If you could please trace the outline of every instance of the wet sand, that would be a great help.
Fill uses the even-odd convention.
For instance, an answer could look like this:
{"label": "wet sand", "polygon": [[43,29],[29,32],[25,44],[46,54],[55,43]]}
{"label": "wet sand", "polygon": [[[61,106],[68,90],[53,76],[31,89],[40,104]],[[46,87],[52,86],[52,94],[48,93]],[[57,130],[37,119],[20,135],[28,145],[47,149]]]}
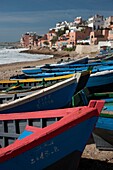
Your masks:
{"label": "wet sand", "polygon": [[[87,145],[82,155],[82,158],[81,158],[78,170],[109,170],[113,170],[113,152],[111,151],[98,151],[100,150],[96,149],[95,144],[89,144],[91,145]],[[69,58],[76,59],[83,57],[76,54],[71,55],[71,56],[67,54],[60,55],[56,55],[52,58],[38,61],[27,62],[17,63],[10,64],[0,65],[0,79],[7,79],[11,78],[9,77],[15,75],[20,74],[22,73],[21,69],[24,67],[29,66],[34,66],[46,64],[53,63],[55,63],[61,60],[61,59],[65,60]]]}

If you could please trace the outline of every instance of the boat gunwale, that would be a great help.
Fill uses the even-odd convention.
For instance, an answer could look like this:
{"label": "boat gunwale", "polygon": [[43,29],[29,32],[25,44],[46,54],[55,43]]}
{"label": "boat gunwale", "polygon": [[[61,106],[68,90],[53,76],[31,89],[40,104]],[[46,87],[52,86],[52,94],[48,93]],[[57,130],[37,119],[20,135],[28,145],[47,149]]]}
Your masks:
{"label": "boat gunwale", "polygon": [[35,92],[33,93],[18,99],[8,102],[9,103],[0,104],[0,111],[4,110],[4,108],[6,109],[10,109],[12,105],[18,106],[18,104],[19,102],[19,105],[22,104],[26,103],[27,101],[29,102],[37,98],[39,98],[43,96],[44,95],[46,95],[50,93],[50,92],[54,92],[54,91],[57,87],[57,91],[58,90],[64,87],[73,83],[78,83],[79,79],[81,75],[81,73],[78,73],[76,74],[72,77],[61,82],[59,82],[49,87],[42,89],[37,92]]}
{"label": "boat gunwale", "polygon": [[[75,107],[76,108],[69,108],[69,109],[74,111],[69,114],[65,115],[64,117],[57,122],[46,127],[42,129],[41,130],[39,134],[39,129],[38,127],[38,132],[36,132],[27,137],[22,140],[19,140],[12,144],[4,148],[1,148],[0,151],[0,162],[3,162],[16,156],[32,148],[37,146],[37,139],[38,141],[38,145],[39,145],[49,140],[58,135],[84,121],[93,117],[94,116],[99,116],[99,113],[102,108],[104,104],[104,101],[95,100],[91,100],[88,106],[85,106],[79,107],[79,109]],[[78,110],[78,114],[74,112],[76,112],[76,110]],[[13,151],[12,149],[13,147]],[[54,113],[54,110],[53,111]],[[76,114],[73,114],[74,113]]]}

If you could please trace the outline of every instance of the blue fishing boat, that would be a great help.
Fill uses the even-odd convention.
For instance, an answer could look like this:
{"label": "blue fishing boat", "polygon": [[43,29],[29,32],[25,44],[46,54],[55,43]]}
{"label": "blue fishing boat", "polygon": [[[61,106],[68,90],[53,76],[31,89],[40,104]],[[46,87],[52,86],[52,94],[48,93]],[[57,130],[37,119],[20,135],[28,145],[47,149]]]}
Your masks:
{"label": "blue fishing boat", "polygon": [[108,68],[110,67],[108,67],[106,68],[102,66],[113,66],[113,61],[111,60],[112,61],[100,62],[95,62],[83,64],[80,63],[67,65],[60,64],[62,65],[56,64],[47,64],[43,66],[39,66],[33,67],[23,68],[22,71],[25,75],[32,75],[36,74],[38,75],[39,73],[46,72],[58,72],[63,71],[61,72],[68,71],[79,71],[86,70],[89,66],[93,66],[96,69],[113,69],[113,67]]}
{"label": "blue fishing boat", "polygon": [[[113,91],[113,70],[108,70],[104,71],[99,71],[95,73],[92,73],[89,78],[86,85],[90,91],[90,92],[94,93],[95,92],[106,92],[106,88],[108,92],[109,91]],[[72,77],[72,74],[71,75]]]}
{"label": "blue fishing boat", "polygon": [[5,115],[0,115],[0,146],[1,144],[0,153],[0,170],[12,170],[15,166],[17,170],[24,170],[25,168],[28,170],[36,170],[49,169],[47,170],[65,169],[69,170],[72,169],[77,170],[79,164],[80,158],[90,136],[94,128],[100,112],[103,106],[104,102],[102,101],[91,101],[89,105],[87,106],[75,108],[69,108],[54,110],[42,111],[30,113],[26,113]]}
{"label": "blue fishing boat", "polygon": [[92,73],[90,76],[90,78],[89,78],[87,83],[86,86],[89,90],[91,93],[100,92],[106,92],[106,90],[109,91],[113,91],[113,70],[107,70],[105,71],[101,71],[96,73]]}
{"label": "blue fishing boat", "polygon": [[30,67],[32,66],[30,66],[22,68],[22,72],[25,74],[34,74],[42,72],[42,68],[53,67],[53,68],[56,67],[62,67],[63,65],[63,67],[75,64],[84,64],[88,63],[88,58],[86,55],[85,57],[74,60],[67,59],[69,60],[65,61],[64,61],[62,58],[60,62],[53,64],[47,64],[39,66],[34,67],[36,66]]}
{"label": "blue fishing boat", "polygon": [[[36,74],[28,74],[27,77],[31,78],[35,77],[33,78],[39,78],[52,77],[61,76],[70,74],[74,74],[75,73],[74,69],[73,71],[67,70],[69,71],[63,71],[65,72],[61,71],[52,72],[54,71],[49,72],[45,72],[41,71],[43,72]],[[26,75],[25,74],[25,76],[26,76]],[[25,80],[25,77],[24,78]]]}
{"label": "blue fishing boat", "polygon": [[[61,67],[55,68],[42,68],[42,72],[43,74],[47,73],[45,74],[49,73],[48,74],[50,73],[50,77],[52,72],[52,74],[55,73],[53,74],[57,73],[56,74],[60,72],[64,72],[62,73],[67,72],[68,73],[69,72],[73,72],[71,73],[75,72],[78,72],[85,71],[90,68],[92,68],[92,73],[95,73],[108,70],[113,70],[113,64],[111,65],[99,65],[95,66],[94,64],[94,66],[90,64],[86,65],[88,66],[83,65],[85,66],[76,67],[70,66],[72,67],[63,67],[59,68]],[[26,76],[31,77],[33,76],[34,78],[34,76],[37,77],[35,76],[39,77],[37,76],[41,74],[25,74]]]}
{"label": "blue fishing boat", "polygon": [[[89,75],[84,73],[78,73],[73,76],[73,77],[55,84],[51,86],[35,92],[24,97],[18,99],[14,98],[14,100],[0,105],[0,113],[7,113],[29,111],[45,110],[52,109],[62,108],[66,107],[70,105],[71,99],[74,94],[75,93],[80,90],[86,85]],[[84,80],[86,81],[81,81]]]}
{"label": "blue fishing boat", "polygon": [[71,68],[67,67],[61,68],[57,68],[42,70],[42,72],[33,74],[23,74],[15,76],[10,77],[10,80],[19,80],[33,78],[41,78],[50,77],[54,77],[61,76],[69,74],[73,74],[77,72],[85,71],[92,67],[92,73],[95,73],[104,71],[108,70],[109,71],[113,70],[113,65],[108,66],[110,65],[94,66],[95,67],[88,65],[90,66],[84,67],[79,67]]}
{"label": "blue fishing boat", "polygon": [[[98,67],[99,66],[93,68],[90,76],[88,81],[86,85],[92,93],[93,92],[102,92],[107,91],[105,90],[109,88],[109,90],[113,91],[113,66],[106,66]],[[86,68],[82,70],[81,69],[83,68],[77,68],[75,72],[75,70],[74,71],[70,71],[66,72],[68,71],[62,72],[63,71],[57,72],[46,73],[38,74],[29,74],[29,77],[38,77],[38,75],[49,76],[54,76],[52,77],[62,74],[74,74],[76,72],[79,72],[87,70],[89,68]],[[25,79],[25,74],[23,78]],[[20,78],[22,78],[21,76]]]}
{"label": "blue fishing boat", "polygon": [[[91,76],[90,77],[88,81],[86,86],[88,87],[90,91],[94,92],[98,92],[102,91],[102,92],[109,88],[112,92],[113,88],[113,74],[111,70],[113,70],[113,66],[112,63],[113,61],[106,61],[108,62],[103,62],[105,65],[93,67]],[[22,76],[18,75],[18,77],[13,77],[13,79],[23,79],[27,78],[31,77],[29,78],[35,77],[33,78],[38,78],[38,76],[43,76],[43,78],[46,76],[53,76],[53,77],[58,75],[59,74],[66,74],[71,73],[72,75],[75,71],[76,72],[87,69],[87,67],[79,67],[75,69],[76,68],[72,69],[74,68],[70,68],[64,67],[66,68],[59,68],[55,71],[56,68],[52,69],[50,73],[45,72],[44,74],[44,72],[39,74],[29,74],[29,77],[27,74],[27,76],[23,74]],[[95,63],[90,63],[93,64]],[[107,63],[108,65],[105,64]]]}
{"label": "blue fishing boat", "polygon": [[[15,86],[15,84],[6,89],[1,91],[0,94],[0,104],[7,103],[10,101],[14,101],[15,100],[23,97],[33,93],[35,92],[39,92],[42,88],[44,91],[44,89],[53,85],[57,83],[70,78],[74,76],[75,76],[75,74],[71,75],[69,75],[57,77],[51,78],[46,78],[42,80],[42,79],[37,80],[33,79],[27,80],[23,80],[19,81],[19,85],[18,82]],[[77,86],[75,90],[75,93],[80,90],[84,88],[85,87],[91,73],[91,71],[89,70],[82,72],[78,74],[77,72],[76,75],[76,76],[79,80],[78,81]],[[0,81],[1,89],[3,85],[4,88],[8,85],[15,82],[16,84],[16,81],[4,80],[6,81]],[[80,75],[80,79],[78,75]],[[22,82],[22,86],[21,84]]]}
{"label": "blue fishing boat", "polygon": [[35,79],[43,78],[47,78],[54,77],[63,76],[71,74],[74,74],[75,73],[74,69],[73,71],[71,71],[67,70],[69,71],[63,71],[65,72],[59,71],[51,72],[53,71],[49,72],[51,71],[47,72],[43,71],[45,72],[42,71],[41,73],[33,74],[28,74],[26,75],[27,74],[22,74],[14,76],[12,76],[11,75],[10,80],[21,80],[26,79],[37,78]]}
{"label": "blue fishing boat", "polygon": [[85,89],[79,92],[74,96],[73,95],[72,105],[75,106],[81,106],[88,105],[89,101],[93,99],[96,100],[104,100],[105,102],[104,106],[99,117],[94,130],[93,133],[94,142],[96,143],[96,147],[100,150],[112,150],[113,152],[113,92],[97,93],[90,93],[85,87]]}
{"label": "blue fishing boat", "polygon": [[95,93],[91,95],[90,96],[91,100],[93,98],[102,99],[106,102],[105,103],[98,120],[96,124],[96,127],[94,131],[93,132],[93,137],[96,144],[96,147],[100,150],[108,150],[106,151],[112,150],[113,152],[113,92],[107,92],[105,93]]}
{"label": "blue fishing boat", "polygon": [[94,141],[96,145],[96,147],[100,150],[109,151],[113,151],[113,111],[108,112],[106,111],[104,112],[103,110],[99,118],[97,124],[96,122],[96,127],[94,131],[93,130],[93,135]]}

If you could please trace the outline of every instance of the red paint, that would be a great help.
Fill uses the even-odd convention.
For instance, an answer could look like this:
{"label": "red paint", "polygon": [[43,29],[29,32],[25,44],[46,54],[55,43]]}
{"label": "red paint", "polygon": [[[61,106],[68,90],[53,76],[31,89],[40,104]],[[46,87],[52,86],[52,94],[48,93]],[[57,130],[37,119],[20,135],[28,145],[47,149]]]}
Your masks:
{"label": "red paint", "polygon": [[[1,148],[0,151],[0,162],[2,162],[14,157],[36,146],[37,146],[37,140],[39,145],[56,136],[67,130],[72,127],[94,116],[99,116],[99,114],[104,104],[104,101],[98,100],[100,101],[91,101],[89,105],[90,106],[85,106],[74,108],[70,108],[54,110],[34,112],[29,113],[4,115],[3,116],[6,119],[4,120],[14,119],[15,115],[16,117],[17,115],[18,119],[22,119],[20,118],[24,119],[30,117],[34,118],[34,117],[38,118],[62,116],[64,117],[61,120],[42,129],[36,128],[38,129],[31,127],[27,126],[28,129],[31,130],[29,129],[35,130],[35,133],[19,141],[19,140],[14,143],[10,145],[5,148]],[[0,115],[0,120],[2,120],[2,115]],[[36,113],[37,115],[37,116],[35,115]],[[39,132],[40,130],[40,134]]]}

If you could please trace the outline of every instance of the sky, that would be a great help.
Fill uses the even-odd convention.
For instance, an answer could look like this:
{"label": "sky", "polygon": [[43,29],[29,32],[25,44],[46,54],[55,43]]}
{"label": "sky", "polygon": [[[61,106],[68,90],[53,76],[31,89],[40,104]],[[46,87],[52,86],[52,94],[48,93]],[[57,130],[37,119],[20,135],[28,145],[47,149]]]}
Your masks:
{"label": "sky", "polygon": [[35,32],[39,35],[42,35],[48,32],[50,28],[54,28],[57,22],[66,21],[72,22],[77,16],[80,16],[84,18],[82,19],[87,19],[91,16],[95,15],[96,14],[103,15],[104,17],[113,16],[113,0],[3,0],[0,4],[0,42],[15,42],[20,40],[22,34],[26,33],[27,32]]}

